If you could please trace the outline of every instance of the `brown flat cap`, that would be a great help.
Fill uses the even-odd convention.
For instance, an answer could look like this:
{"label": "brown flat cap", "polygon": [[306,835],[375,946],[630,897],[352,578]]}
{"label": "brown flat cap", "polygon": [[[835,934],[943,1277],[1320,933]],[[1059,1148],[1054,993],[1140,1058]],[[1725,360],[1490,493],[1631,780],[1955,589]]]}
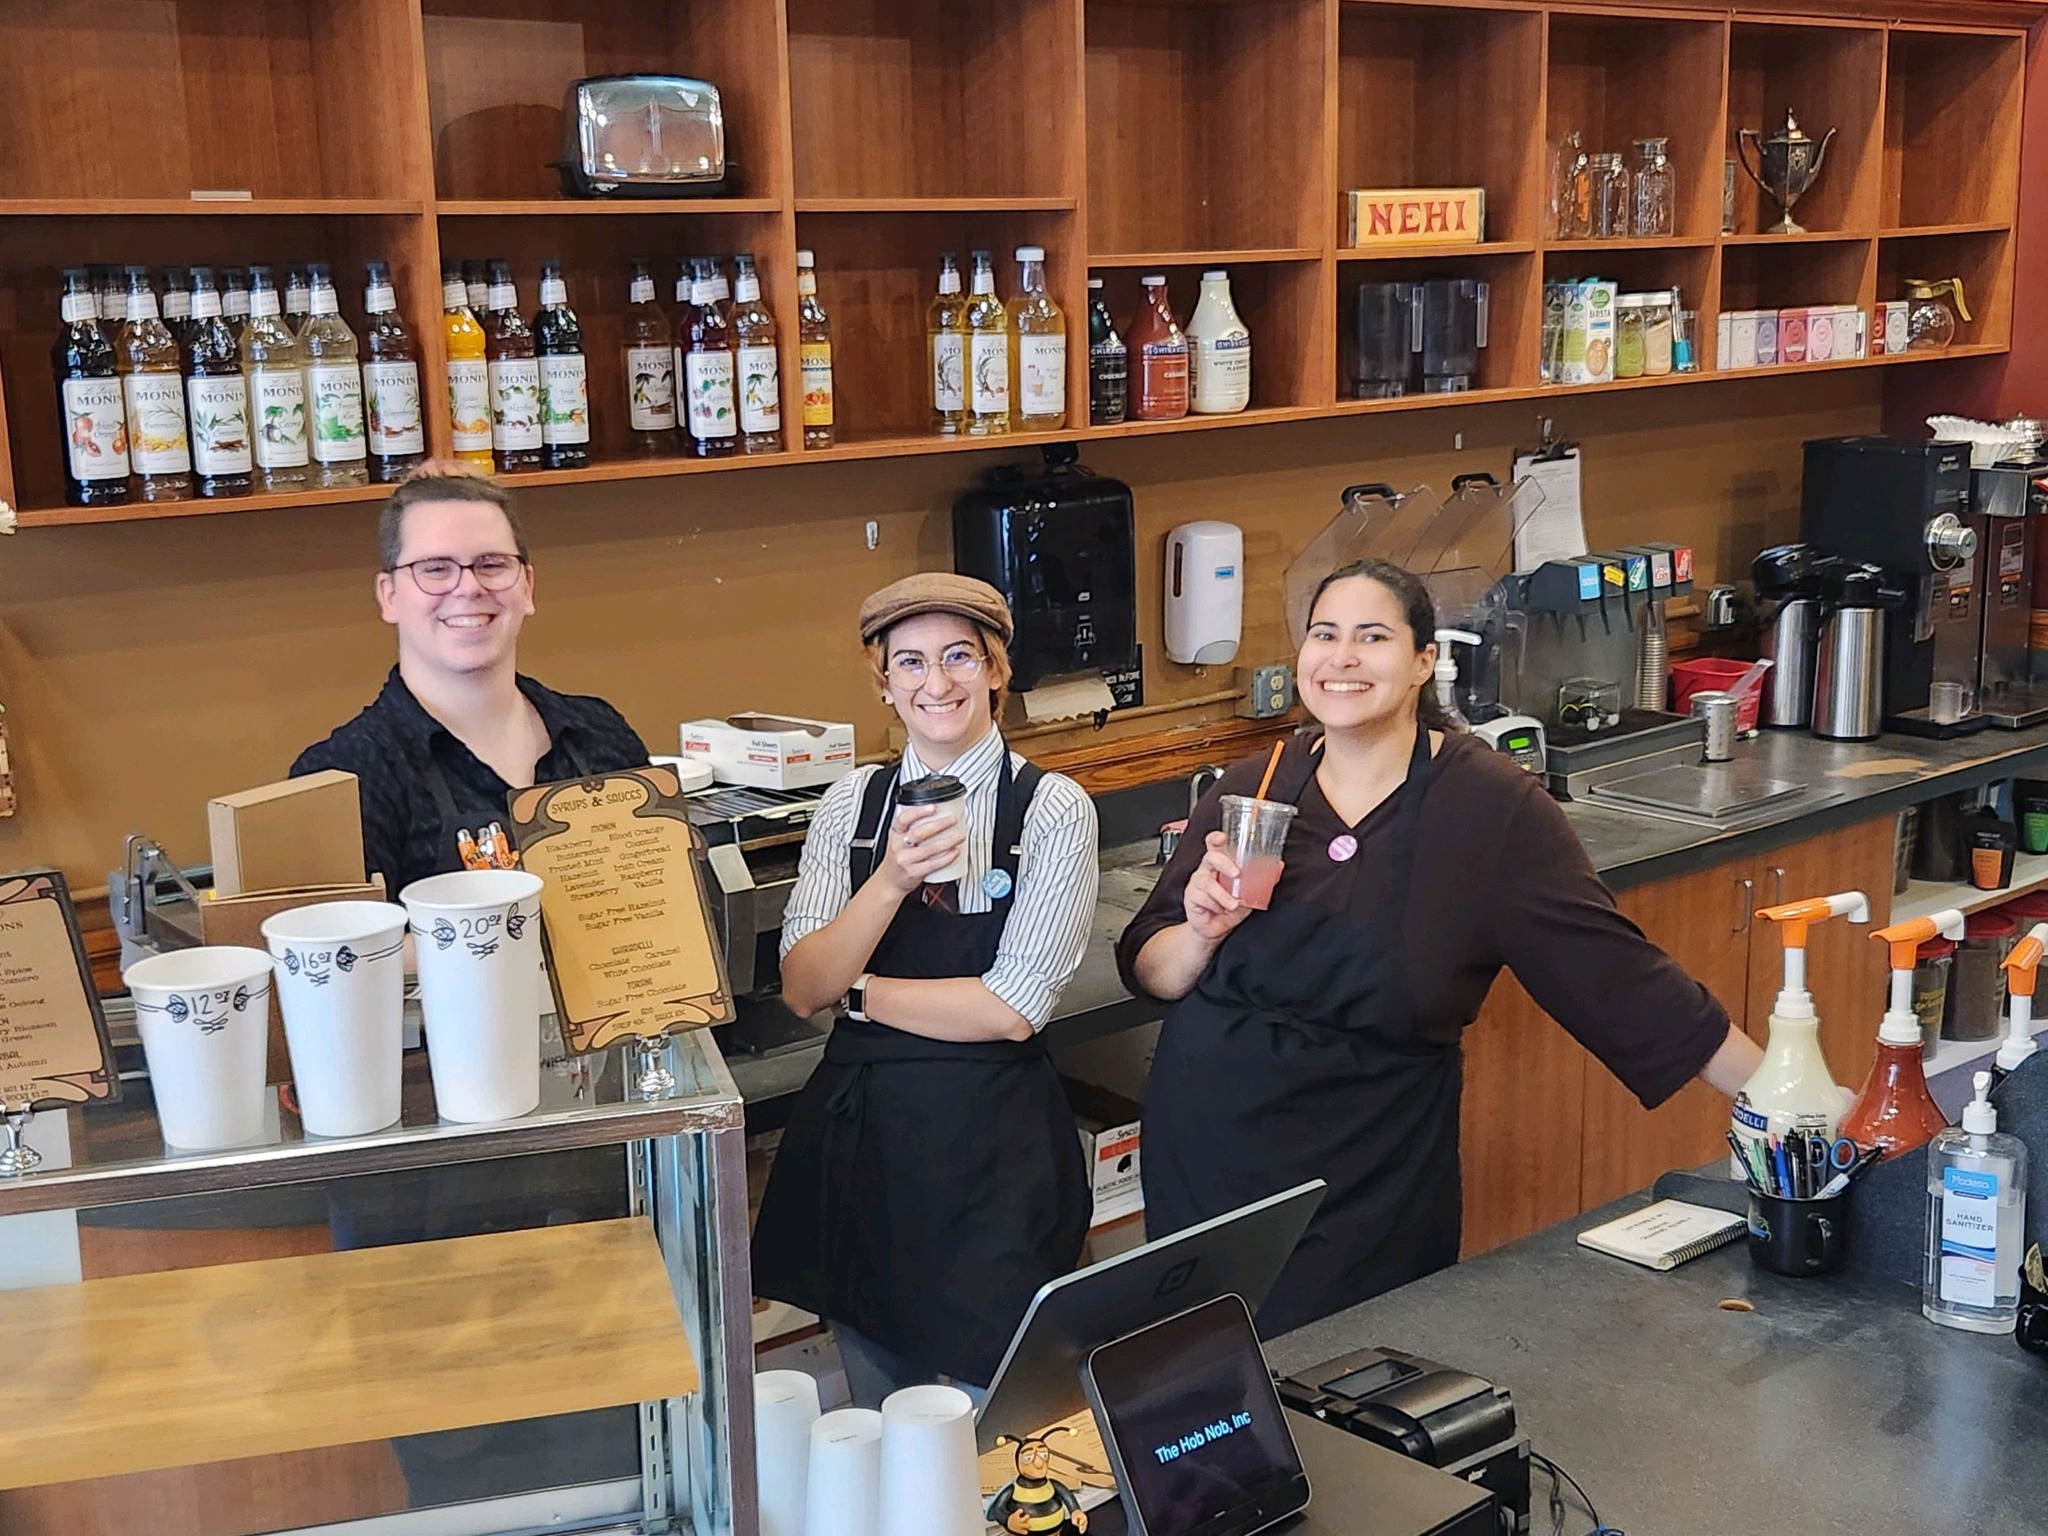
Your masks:
{"label": "brown flat cap", "polygon": [[954,573],[932,572],[908,576],[866,597],[858,613],[861,641],[867,642],[902,620],[926,613],[950,613],[988,627],[1008,646],[1014,635],[1014,620],[1001,594],[986,582]]}

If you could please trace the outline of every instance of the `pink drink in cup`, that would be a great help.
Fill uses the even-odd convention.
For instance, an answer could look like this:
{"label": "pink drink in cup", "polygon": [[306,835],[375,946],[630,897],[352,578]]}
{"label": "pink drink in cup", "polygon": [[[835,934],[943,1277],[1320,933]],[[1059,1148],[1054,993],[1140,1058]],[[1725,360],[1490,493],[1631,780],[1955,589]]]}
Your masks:
{"label": "pink drink in cup", "polygon": [[1298,808],[1288,803],[1227,794],[1220,801],[1221,827],[1225,837],[1225,852],[1238,867],[1239,874],[1231,893],[1243,904],[1258,910],[1267,909],[1282,872],[1286,837]]}

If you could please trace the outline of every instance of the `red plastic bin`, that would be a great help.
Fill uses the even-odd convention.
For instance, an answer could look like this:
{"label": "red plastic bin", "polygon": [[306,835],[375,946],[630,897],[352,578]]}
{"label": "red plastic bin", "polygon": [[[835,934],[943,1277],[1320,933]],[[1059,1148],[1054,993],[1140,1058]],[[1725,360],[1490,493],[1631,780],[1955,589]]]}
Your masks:
{"label": "red plastic bin", "polygon": [[[1691,696],[1698,692],[1730,689],[1754,663],[1718,658],[1702,658],[1675,663],[1669,668],[1674,711],[1681,715],[1689,715]],[[1737,728],[1739,733],[1748,734],[1758,730],[1763,688],[1761,684],[1738,701]]]}

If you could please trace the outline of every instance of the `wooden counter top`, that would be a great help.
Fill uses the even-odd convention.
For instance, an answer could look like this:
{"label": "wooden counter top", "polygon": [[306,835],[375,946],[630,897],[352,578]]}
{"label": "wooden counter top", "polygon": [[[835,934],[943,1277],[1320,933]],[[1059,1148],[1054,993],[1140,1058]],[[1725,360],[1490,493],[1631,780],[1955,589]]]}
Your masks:
{"label": "wooden counter top", "polygon": [[643,1219],[624,1219],[98,1280],[14,1292],[0,1310],[0,1355],[11,1383],[0,1441],[0,1489],[309,1449],[687,1395],[698,1388],[698,1373],[651,1229]]}

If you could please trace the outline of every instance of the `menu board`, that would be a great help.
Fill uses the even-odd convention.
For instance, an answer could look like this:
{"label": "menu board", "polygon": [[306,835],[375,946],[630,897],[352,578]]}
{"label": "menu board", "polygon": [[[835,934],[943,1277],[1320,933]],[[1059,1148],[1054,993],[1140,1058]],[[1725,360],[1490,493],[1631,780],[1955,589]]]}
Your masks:
{"label": "menu board", "polygon": [[543,937],[564,1045],[570,1053],[596,1051],[627,1035],[649,1036],[728,1021],[735,1016],[707,886],[706,844],[689,820],[676,775],[666,767],[649,767],[592,779],[536,786],[513,795],[509,813],[524,868],[542,878]]}
{"label": "menu board", "polygon": [[0,876],[0,1109],[52,1108],[118,1098],[118,1080],[103,1014],[63,877],[55,870],[41,870]]}

